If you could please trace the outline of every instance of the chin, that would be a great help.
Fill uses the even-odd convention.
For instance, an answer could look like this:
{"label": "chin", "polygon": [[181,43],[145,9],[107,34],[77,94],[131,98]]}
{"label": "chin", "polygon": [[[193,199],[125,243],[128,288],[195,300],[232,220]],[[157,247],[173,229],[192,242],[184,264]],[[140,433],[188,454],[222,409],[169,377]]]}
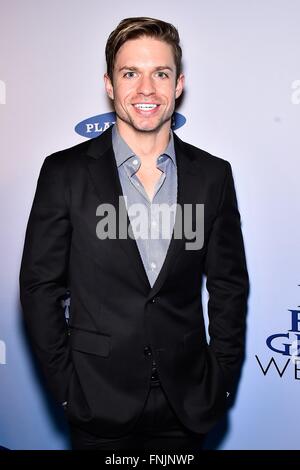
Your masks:
{"label": "chin", "polygon": [[146,127],[138,126],[134,126],[135,130],[142,132],[153,132],[159,129],[160,127],[161,126]]}
{"label": "chin", "polygon": [[149,122],[149,124],[141,125],[135,122],[133,122],[131,123],[135,130],[142,132],[154,132],[159,130],[165,125],[166,125],[169,120],[168,120],[154,124],[151,125]]}

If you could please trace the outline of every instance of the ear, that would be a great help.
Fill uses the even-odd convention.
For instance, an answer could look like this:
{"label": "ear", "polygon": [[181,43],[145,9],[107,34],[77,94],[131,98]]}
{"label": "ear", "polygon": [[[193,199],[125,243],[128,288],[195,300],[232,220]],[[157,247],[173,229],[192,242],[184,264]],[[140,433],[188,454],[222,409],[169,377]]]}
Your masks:
{"label": "ear", "polygon": [[181,73],[178,78],[177,81],[175,92],[175,98],[177,99],[182,93],[184,86],[185,79],[184,74]]}
{"label": "ear", "polygon": [[104,80],[106,92],[109,98],[113,100],[114,100],[114,96],[113,85],[110,78],[106,72],[104,75]]}

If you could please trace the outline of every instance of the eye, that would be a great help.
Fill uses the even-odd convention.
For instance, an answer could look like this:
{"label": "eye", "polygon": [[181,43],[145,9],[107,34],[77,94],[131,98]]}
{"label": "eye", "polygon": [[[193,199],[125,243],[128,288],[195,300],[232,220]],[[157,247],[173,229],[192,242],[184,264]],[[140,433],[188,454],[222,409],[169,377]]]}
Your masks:
{"label": "eye", "polygon": [[159,78],[164,78],[162,79],[167,78],[168,78],[168,74],[167,73],[162,71],[158,71],[157,74]]}
{"label": "eye", "polygon": [[133,78],[136,74],[136,72],[130,71],[129,71],[123,74],[124,79],[125,78]]}

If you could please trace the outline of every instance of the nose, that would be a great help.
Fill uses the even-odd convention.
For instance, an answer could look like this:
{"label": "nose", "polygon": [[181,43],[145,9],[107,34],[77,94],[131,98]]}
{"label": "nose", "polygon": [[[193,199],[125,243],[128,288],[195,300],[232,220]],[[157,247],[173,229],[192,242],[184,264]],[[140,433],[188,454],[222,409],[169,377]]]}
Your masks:
{"label": "nose", "polygon": [[151,95],[155,93],[155,88],[153,80],[154,79],[150,76],[145,75],[141,77],[139,81],[137,92],[146,96],[147,96]]}

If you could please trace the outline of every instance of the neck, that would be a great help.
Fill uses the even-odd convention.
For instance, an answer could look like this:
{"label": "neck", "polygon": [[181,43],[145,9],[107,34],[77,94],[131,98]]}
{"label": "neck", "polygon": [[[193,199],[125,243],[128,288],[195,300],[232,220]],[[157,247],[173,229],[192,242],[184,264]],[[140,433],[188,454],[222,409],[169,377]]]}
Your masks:
{"label": "neck", "polygon": [[168,123],[168,126],[162,126],[158,131],[154,132],[144,132],[138,131],[131,127],[130,127],[125,123],[117,119],[116,123],[118,131],[122,137],[135,154],[139,156],[143,160],[149,162],[152,160],[155,161],[158,155],[162,154],[168,145],[170,137],[170,123]]}

